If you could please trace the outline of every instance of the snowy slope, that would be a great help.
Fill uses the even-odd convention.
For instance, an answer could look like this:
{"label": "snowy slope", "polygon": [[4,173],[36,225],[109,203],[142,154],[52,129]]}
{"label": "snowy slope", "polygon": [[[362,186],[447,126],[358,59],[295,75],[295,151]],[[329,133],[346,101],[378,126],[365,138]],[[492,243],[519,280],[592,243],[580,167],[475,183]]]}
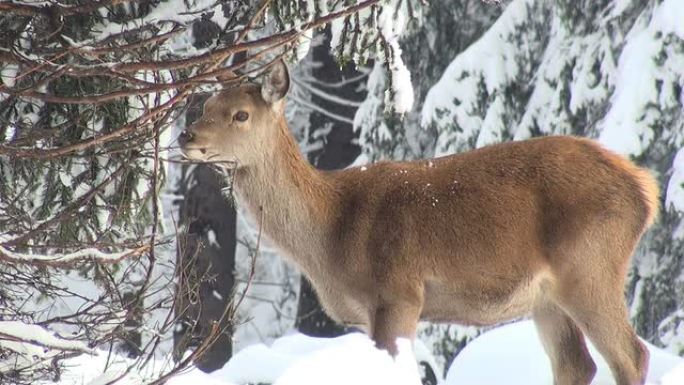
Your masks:
{"label": "snowy slope", "polygon": [[[341,385],[345,384],[366,385],[390,384],[395,385],[411,385],[420,384],[414,359],[406,354],[407,340],[403,344],[402,352],[395,361],[386,352],[376,349],[372,341],[364,334],[351,334],[336,338],[316,338],[293,334],[276,340],[270,347],[261,344],[248,347],[237,354],[220,370],[208,375],[194,369],[173,378],[168,385],[240,385],[250,383],[272,383],[278,385]],[[475,339],[457,356],[448,372],[444,385],[552,385],[552,379],[548,359],[543,351],[532,322],[523,321],[494,329]],[[84,356],[68,361],[71,367],[64,375],[59,385],[101,384],[121,373],[125,360],[119,359],[119,364],[114,364],[104,376],[100,374],[107,358],[105,353],[93,358]],[[649,344],[651,356],[648,382],[655,385],[684,385],[684,360]],[[598,366],[598,372],[592,385],[609,385],[613,383],[607,366],[594,349],[590,348]],[[118,384],[137,384],[146,376],[134,373],[123,378]]]}
{"label": "snowy slope", "polygon": [[[471,342],[457,357],[447,373],[446,384],[463,384],[496,385],[504,383],[508,385],[549,385],[553,383],[550,362],[545,354],[532,321],[525,321],[500,327],[484,334]],[[652,345],[648,344],[650,355],[650,367],[647,382],[666,385],[684,384],[684,360]],[[599,368],[592,385],[610,385],[614,383],[606,363],[590,343],[589,350]],[[670,373],[677,373],[678,382],[673,382],[675,374]]]}

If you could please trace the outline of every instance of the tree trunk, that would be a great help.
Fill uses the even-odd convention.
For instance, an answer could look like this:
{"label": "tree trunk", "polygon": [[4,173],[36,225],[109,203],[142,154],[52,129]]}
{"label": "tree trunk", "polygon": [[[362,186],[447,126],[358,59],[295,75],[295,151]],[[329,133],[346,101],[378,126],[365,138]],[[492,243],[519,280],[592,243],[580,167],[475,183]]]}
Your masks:
{"label": "tree trunk", "polygon": [[[208,372],[221,368],[232,355],[232,320],[225,316],[225,312],[231,301],[234,282],[235,251],[236,245],[236,215],[234,207],[222,192],[225,181],[207,165],[198,165],[194,167],[184,167],[182,181],[179,187],[179,194],[186,198],[179,204],[180,225],[187,230],[187,234],[179,236],[177,258],[177,286],[175,312],[179,319],[174,334],[174,358],[179,359],[187,349],[198,346],[216,329],[219,333],[206,352],[195,361],[195,365],[202,371]],[[206,100],[207,94],[194,99],[187,114],[187,125],[200,116],[202,103]]]}

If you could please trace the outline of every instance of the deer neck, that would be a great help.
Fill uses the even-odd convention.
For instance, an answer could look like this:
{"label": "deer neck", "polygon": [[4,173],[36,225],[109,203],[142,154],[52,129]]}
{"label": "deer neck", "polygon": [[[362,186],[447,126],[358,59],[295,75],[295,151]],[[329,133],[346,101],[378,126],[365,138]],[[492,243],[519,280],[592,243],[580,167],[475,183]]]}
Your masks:
{"label": "deer neck", "polygon": [[320,252],[326,237],[325,230],[338,195],[332,183],[324,175],[313,168],[300,152],[283,119],[279,124],[275,137],[276,145],[259,152],[264,155],[250,165],[238,168],[235,177],[235,186],[239,202],[246,205],[254,222],[266,236],[305,269],[310,265]]}

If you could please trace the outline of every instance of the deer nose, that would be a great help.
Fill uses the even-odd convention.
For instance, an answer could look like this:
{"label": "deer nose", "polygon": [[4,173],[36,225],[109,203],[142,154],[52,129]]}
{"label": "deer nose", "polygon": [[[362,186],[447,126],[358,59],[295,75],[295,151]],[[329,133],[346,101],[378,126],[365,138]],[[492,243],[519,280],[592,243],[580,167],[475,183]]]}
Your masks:
{"label": "deer nose", "polygon": [[178,138],[178,141],[181,146],[183,146],[192,141],[194,137],[194,134],[186,130],[182,132]]}

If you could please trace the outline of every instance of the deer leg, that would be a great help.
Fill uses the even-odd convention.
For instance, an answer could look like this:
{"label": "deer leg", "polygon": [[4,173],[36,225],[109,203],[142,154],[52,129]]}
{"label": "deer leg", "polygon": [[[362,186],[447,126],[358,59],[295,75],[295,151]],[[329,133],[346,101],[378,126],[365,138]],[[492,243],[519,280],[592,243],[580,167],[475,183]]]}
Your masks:
{"label": "deer leg", "polygon": [[[576,282],[572,288],[567,288],[561,296],[559,303],[570,317],[574,320],[587,337],[591,340],[598,350],[608,363],[615,378],[617,385],[643,385],[646,380],[649,355],[648,351],[638,338],[628,320],[628,314],[622,292],[622,285],[607,285],[618,289],[613,292],[594,292],[591,287],[607,286],[584,282]],[[607,277],[597,277],[596,280],[607,279]]]}
{"label": "deer leg", "polygon": [[585,306],[576,304],[570,309],[570,313],[609,364],[618,385],[643,385],[646,381],[649,353],[637,336],[627,319],[627,312],[621,297],[619,298],[620,305],[614,304],[605,308],[597,307],[588,310]]}
{"label": "deer leg", "polygon": [[405,304],[401,305],[397,304],[383,304],[376,309],[373,325],[372,338],[376,343],[377,347],[381,349],[386,349],[393,356],[398,355],[397,338],[405,338],[411,341],[415,338],[416,329],[420,313],[420,307],[418,306]]}
{"label": "deer leg", "polygon": [[412,342],[415,337],[416,330],[423,304],[424,297],[423,286],[419,281],[406,279],[397,286],[397,281],[378,290],[379,300],[372,318],[371,327],[371,336],[378,348],[387,350],[392,356],[396,357],[398,353],[397,338],[405,338]]}
{"label": "deer leg", "polygon": [[553,304],[545,304],[533,310],[533,318],[544,348],[551,361],[555,385],[589,385],[595,374],[597,368],[587,349],[582,333],[575,323],[560,308]]}
{"label": "deer leg", "polygon": [[558,278],[549,291],[552,301],[562,308],[594,345],[609,365],[617,385],[643,385],[646,380],[649,355],[648,351],[638,338],[629,321],[623,290],[627,267],[637,239],[632,230],[622,231],[629,219],[615,218],[600,222],[601,227],[586,227],[583,233],[571,242],[557,245],[555,252],[552,251],[555,274]]}

